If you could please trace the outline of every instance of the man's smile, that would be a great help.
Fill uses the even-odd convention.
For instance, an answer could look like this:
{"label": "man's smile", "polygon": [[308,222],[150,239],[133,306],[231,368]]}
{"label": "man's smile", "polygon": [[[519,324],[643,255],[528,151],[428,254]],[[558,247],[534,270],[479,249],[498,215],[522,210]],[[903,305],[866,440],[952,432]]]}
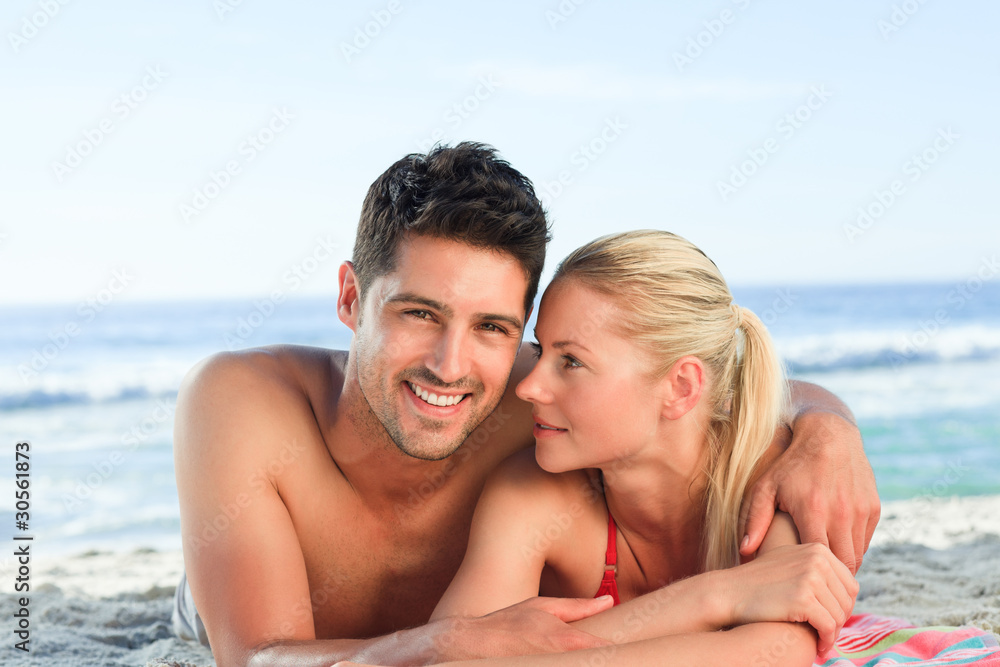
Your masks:
{"label": "man's smile", "polygon": [[462,393],[448,394],[438,390],[432,391],[422,387],[410,381],[406,381],[406,384],[414,394],[424,402],[437,407],[447,407],[455,405],[463,401],[469,394]]}

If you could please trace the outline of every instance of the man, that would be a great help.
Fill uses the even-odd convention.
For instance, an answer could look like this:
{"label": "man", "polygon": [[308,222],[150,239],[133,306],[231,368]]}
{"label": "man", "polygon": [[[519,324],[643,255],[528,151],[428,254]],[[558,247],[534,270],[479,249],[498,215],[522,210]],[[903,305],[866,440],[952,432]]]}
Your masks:
{"label": "man", "polygon": [[[371,187],[363,206],[353,258],[340,268],[338,316],[354,333],[349,352],[287,346],[216,355],[191,370],[179,393],[175,429],[175,455],[188,586],[179,587],[175,624],[209,639],[219,665],[328,665],[339,660],[407,664],[459,658],[559,651],[604,645],[604,641],[574,629],[568,623],[606,609],[607,601],[534,599],[479,619],[450,619],[423,625],[462,561],[475,504],[487,475],[504,457],[533,444],[531,408],[512,393],[533,362],[518,351],[538,285],[548,234],[544,213],[529,181],[484,145],[465,143],[398,160]],[[874,480],[849,413],[839,401],[818,387],[796,384],[792,443],[758,482],[749,508],[747,554],[755,551],[777,505],[793,515],[805,540],[826,542],[856,570],[879,515]],[[776,434],[776,442],[787,444],[787,432]]]}

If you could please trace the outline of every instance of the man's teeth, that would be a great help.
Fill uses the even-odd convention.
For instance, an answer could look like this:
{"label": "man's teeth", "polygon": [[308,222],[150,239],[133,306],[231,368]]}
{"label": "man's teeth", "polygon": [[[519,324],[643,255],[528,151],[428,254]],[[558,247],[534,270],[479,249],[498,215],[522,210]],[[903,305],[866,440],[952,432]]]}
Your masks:
{"label": "man's teeth", "polygon": [[407,382],[409,386],[414,393],[424,401],[435,406],[444,407],[455,405],[465,398],[465,394],[446,396],[445,395],[439,396],[423,389],[411,382]]}

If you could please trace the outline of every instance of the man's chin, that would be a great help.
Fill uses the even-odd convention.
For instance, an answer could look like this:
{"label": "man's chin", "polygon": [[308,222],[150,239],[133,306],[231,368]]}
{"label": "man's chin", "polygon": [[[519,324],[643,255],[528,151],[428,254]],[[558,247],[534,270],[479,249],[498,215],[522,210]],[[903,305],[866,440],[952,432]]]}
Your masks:
{"label": "man's chin", "polygon": [[412,458],[428,461],[439,461],[445,459],[454,454],[468,436],[467,429],[453,423],[449,424],[436,423],[430,424],[421,420],[412,430],[406,431],[398,430],[389,432],[392,440],[400,452]]}
{"label": "man's chin", "polygon": [[431,445],[424,443],[417,445],[413,443],[394,439],[395,444],[401,452],[413,458],[426,461],[439,461],[445,459],[454,454],[464,441],[464,438],[456,442],[446,442],[439,445],[435,444]]}

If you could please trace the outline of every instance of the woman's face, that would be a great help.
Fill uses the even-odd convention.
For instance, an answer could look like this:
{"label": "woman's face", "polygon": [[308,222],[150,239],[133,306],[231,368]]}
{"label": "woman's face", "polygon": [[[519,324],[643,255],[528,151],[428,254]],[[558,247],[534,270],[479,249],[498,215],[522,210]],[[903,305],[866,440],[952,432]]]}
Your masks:
{"label": "woman's face", "polygon": [[626,315],[611,300],[571,279],[563,279],[550,286],[544,294],[535,331],[540,355],[534,370],[517,386],[516,395],[534,405],[536,458],[543,469],[553,472],[592,467],[613,468],[618,464],[628,466],[631,458],[644,447],[656,444],[663,399],[657,396],[658,384],[646,378],[650,366],[643,352],[629,341],[613,332],[614,324]]}

